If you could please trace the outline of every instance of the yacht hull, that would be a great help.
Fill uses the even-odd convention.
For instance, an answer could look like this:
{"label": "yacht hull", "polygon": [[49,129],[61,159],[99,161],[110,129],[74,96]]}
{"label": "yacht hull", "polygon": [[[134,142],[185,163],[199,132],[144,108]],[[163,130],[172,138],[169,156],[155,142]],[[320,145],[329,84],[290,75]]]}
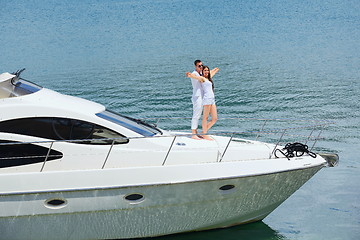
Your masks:
{"label": "yacht hull", "polygon": [[[105,239],[149,237],[191,231],[195,231],[226,227],[261,220],[269,214],[324,166],[321,164],[300,169],[248,176],[242,176],[175,183],[125,186],[100,187],[93,189],[66,189],[68,190],[14,192],[0,195],[0,225],[1,239]],[[51,199],[64,199],[64,204],[57,206],[45,205]],[[134,193],[135,198],[143,197],[139,199],[126,199]],[[78,176],[81,182],[81,174],[73,173]]]}
{"label": "yacht hull", "polygon": [[[295,135],[301,139],[314,140],[313,148],[324,127],[331,123],[324,121],[295,121],[292,127],[287,125],[288,120],[257,119],[261,122],[261,131],[257,131],[256,119],[250,119],[251,126],[247,126],[245,119],[232,119],[227,132],[209,135],[213,141],[192,139],[191,134],[164,130],[143,121],[110,111],[103,105],[76,97],[64,95],[42,87],[20,78],[21,70],[13,74],[5,73],[0,75],[0,239],[119,239],[148,237],[218,228],[262,220],[306,182],[325,165],[335,166],[339,157],[321,156],[309,151],[307,145],[289,142]],[[260,134],[281,135],[275,144],[237,138],[237,136],[255,136],[257,140]],[[311,129],[310,136],[298,135]],[[286,139],[287,143],[284,148],[278,145]],[[233,128],[245,130],[233,132]]]}

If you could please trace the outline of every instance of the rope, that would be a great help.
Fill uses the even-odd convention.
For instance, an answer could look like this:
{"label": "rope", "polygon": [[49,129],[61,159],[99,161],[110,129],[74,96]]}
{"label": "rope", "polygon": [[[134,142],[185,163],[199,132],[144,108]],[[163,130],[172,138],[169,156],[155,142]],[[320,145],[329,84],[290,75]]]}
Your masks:
{"label": "rope", "polygon": [[305,153],[314,158],[316,158],[316,153],[309,151],[307,145],[300,143],[297,142],[293,143],[287,143],[283,149],[282,150],[278,149],[276,149],[275,154],[274,152],[276,158],[280,158],[276,155],[276,152],[280,152],[283,155],[289,160],[293,157],[300,157]]}

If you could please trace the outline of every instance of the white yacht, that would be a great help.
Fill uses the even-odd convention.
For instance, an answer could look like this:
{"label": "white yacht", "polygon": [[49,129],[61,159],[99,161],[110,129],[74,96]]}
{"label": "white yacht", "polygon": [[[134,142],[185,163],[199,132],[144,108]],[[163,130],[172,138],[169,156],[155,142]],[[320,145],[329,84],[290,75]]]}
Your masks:
{"label": "white yacht", "polygon": [[292,149],[279,145],[221,135],[211,135],[213,141],[192,139],[187,133],[164,130],[142,121],[109,111],[103,105],[79,98],[61,94],[21,79],[19,71],[13,74],[7,73],[0,74],[0,239],[120,239],[158,236],[183,232],[220,228],[262,220],[322,168],[337,163],[337,156],[330,157],[313,153],[303,145],[301,149]]}

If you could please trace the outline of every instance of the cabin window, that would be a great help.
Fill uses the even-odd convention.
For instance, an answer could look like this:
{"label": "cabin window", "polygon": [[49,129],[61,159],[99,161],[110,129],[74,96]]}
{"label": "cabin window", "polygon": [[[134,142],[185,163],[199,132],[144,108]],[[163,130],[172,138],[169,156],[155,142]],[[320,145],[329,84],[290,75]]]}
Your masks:
{"label": "cabin window", "polygon": [[139,119],[136,119],[122,115],[119,114],[108,110],[103,111],[105,112],[98,113],[96,114],[97,116],[112,122],[128,129],[144,136],[147,137],[153,136],[157,134],[162,134],[161,130],[150,124]]}
{"label": "cabin window", "polygon": [[102,126],[81,120],[65,118],[56,118],[40,117],[38,118],[27,118],[17,119],[0,122],[0,132],[12,133],[37,137],[54,140],[73,140],[74,143],[85,144],[110,145],[114,139],[114,144],[118,144],[127,143],[129,140],[122,135],[116,132]]}
{"label": "cabin window", "polygon": [[0,140],[0,168],[12,167],[17,166],[32,164],[42,162],[44,162],[48,153],[49,152],[49,157],[48,155],[47,161],[59,159],[63,157],[62,153],[53,149],[50,150],[46,147],[36,145],[27,143],[26,144],[17,142]]}

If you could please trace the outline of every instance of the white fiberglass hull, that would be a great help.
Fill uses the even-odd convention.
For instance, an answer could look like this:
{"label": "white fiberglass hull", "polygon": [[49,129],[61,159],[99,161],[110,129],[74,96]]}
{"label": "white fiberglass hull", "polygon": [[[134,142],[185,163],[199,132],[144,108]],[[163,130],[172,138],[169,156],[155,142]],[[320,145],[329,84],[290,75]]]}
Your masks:
{"label": "white fiberglass hull", "polygon": [[[310,153],[305,146],[293,143],[284,150],[279,145],[285,133],[291,137],[289,130],[309,129],[298,122],[295,127],[282,129],[278,123],[274,125],[266,119],[262,119],[262,130],[255,133],[252,118],[250,132],[230,132],[211,136],[213,141],[191,139],[190,134],[164,131],[142,121],[111,112],[102,105],[86,100],[57,93],[20,78],[21,69],[14,74],[0,74],[0,171],[0,239],[111,239],[147,237],[230,226],[263,219],[314,175],[328,160]],[[236,138],[237,134],[247,135],[251,132],[258,134],[282,134],[276,145]],[[315,122],[311,134],[329,123]],[[263,132],[266,123],[270,131]],[[275,154],[278,149],[282,152],[279,157]],[[307,142],[312,139],[308,135]]]}
{"label": "white fiberglass hull", "polygon": [[[126,183],[119,185],[105,186],[107,181],[121,181],[122,172],[117,170],[109,170],[105,176],[106,171],[82,171],[63,173],[35,173],[16,176],[21,181],[17,193],[12,186],[0,194],[0,239],[105,239],[146,237],[163,235],[175,233],[225,227],[263,219],[314,175],[324,164],[320,158],[317,163],[300,168],[284,169],[277,172],[259,173],[251,175],[242,175],[226,177],[221,177],[224,166],[230,169],[246,167],[246,163],[223,163],[204,168],[205,173],[201,171],[201,166],[194,165],[175,168],[163,166],[158,173],[156,168],[142,171],[137,170],[137,174],[132,177],[137,184]],[[62,199],[66,201],[63,207],[50,207],[45,204],[48,199]],[[148,184],[141,184],[141,175],[152,171],[155,175],[146,177],[153,180]],[[130,194],[141,194],[142,199],[134,201],[124,199]],[[182,177],[187,174],[186,169],[189,176],[195,173],[198,177],[189,177],[190,181],[181,181]],[[167,178],[165,171],[173,175],[174,181],[165,183]],[[206,174],[210,174],[218,168],[218,175],[207,179]],[[92,189],[88,187],[81,188],[83,181],[89,181],[89,186],[95,186]],[[0,181],[8,177],[11,186],[11,175],[2,175]],[[219,190],[223,186],[235,186],[228,190]],[[98,186],[92,184],[96,176],[99,183]],[[53,190],[46,188],[52,184]],[[295,162],[284,159],[280,161]],[[73,187],[69,186],[73,181]],[[178,176],[174,175],[176,171]]]}

